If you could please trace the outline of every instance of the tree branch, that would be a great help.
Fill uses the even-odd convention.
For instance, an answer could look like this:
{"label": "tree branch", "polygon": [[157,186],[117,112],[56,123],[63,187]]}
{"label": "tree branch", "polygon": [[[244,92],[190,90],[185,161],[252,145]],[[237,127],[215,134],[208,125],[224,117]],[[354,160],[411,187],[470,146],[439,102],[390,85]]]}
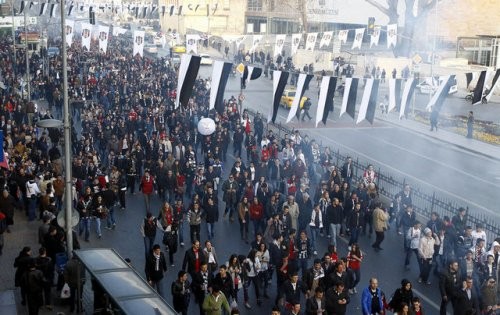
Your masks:
{"label": "tree branch", "polygon": [[422,11],[426,12],[430,10],[435,7],[438,1],[436,0],[429,0],[426,4],[422,5]]}
{"label": "tree branch", "polygon": [[389,8],[384,7],[384,6],[375,0],[364,0],[375,7],[383,13],[388,16],[392,15],[389,9]]}

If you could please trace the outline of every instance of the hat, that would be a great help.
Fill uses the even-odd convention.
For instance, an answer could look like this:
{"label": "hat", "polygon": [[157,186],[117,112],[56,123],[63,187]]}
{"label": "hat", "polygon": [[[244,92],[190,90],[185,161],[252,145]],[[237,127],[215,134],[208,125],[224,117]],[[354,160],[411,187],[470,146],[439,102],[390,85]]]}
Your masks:
{"label": "hat", "polygon": [[424,234],[432,233],[431,229],[427,227],[427,228],[424,229]]}

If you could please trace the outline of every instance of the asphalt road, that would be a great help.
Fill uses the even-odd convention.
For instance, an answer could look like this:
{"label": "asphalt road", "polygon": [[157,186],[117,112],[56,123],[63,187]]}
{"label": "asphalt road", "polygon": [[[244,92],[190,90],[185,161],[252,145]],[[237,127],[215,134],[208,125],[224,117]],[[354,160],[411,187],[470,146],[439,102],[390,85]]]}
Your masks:
{"label": "asphalt road", "polygon": [[[311,98],[313,106],[310,111],[313,117],[313,121],[302,123],[294,119],[289,124],[290,128],[300,129],[318,142],[373,164],[376,170],[380,167],[383,171],[392,173],[393,177],[402,179],[432,194],[433,191],[470,208],[471,213],[479,213],[487,215],[498,222],[500,218],[496,193],[500,187],[500,169],[497,161],[458,148],[405,129],[376,120],[373,126],[365,121],[358,125],[347,115],[339,118],[340,105],[342,100],[340,96],[335,97],[334,112],[330,114],[326,127],[321,124],[316,129],[313,123],[317,105],[318,90],[314,79],[309,90],[304,95]],[[267,118],[272,98],[272,82],[268,79],[262,78],[248,83],[244,93],[246,98],[243,106],[263,113]],[[239,78],[230,78],[226,92],[226,98],[239,95]],[[425,108],[429,99],[428,95],[416,93],[415,108]],[[466,101],[455,95],[448,98],[442,108],[460,105]],[[284,124],[289,110],[280,107],[276,121]],[[383,85],[379,93],[379,98],[388,92],[388,86]],[[209,68],[202,68],[199,73],[203,77],[208,76]],[[363,89],[358,90],[358,108],[362,97]],[[375,118],[382,113],[377,109]]]}

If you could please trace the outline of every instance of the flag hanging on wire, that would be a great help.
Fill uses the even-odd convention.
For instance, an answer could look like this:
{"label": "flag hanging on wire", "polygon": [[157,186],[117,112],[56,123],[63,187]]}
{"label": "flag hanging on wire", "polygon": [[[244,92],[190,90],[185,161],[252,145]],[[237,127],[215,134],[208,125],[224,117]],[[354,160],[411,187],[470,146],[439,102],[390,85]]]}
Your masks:
{"label": "flag hanging on wire", "polygon": [[357,96],[357,92],[359,80],[358,78],[347,78],[345,81],[344,91],[342,105],[340,113],[340,118],[345,112],[354,120],[355,112],[355,108]]}
{"label": "flag hanging on wire", "polygon": [[370,47],[371,49],[373,45],[378,46],[380,35],[381,27],[379,26],[375,26],[373,30],[373,32],[371,36]]}
{"label": "flag hanging on wire", "polygon": [[23,14],[25,7],[25,1],[21,1],[20,9],[19,10],[19,14]]}
{"label": "flag hanging on wire", "polygon": [[241,76],[241,85],[242,89],[245,89],[247,84],[249,80],[255,80],[259,78],[261,76],[262,72],[262,68],[259,68],[251,66],[246,66],[245,64],[243,72]]}
{"label": "flag hanging on wire", "polygon": [[133,57],[134,57],[138,54],[141,56],[139,57],[143,57],[144,43],[145,36],[145,32],[136,30],[134,33],[133,53]]}
{"label": "flag hanging on wire", "polygon": [[480,75],[476,84],[473,95],[472,104],[473,105],[481,104],[485,87],[484,88],[486,77],[486,70],[482,71],[481,71]]}
{"label": "flag hanging on wire", "polygon": [[466,84],[467,82],[466,88],[468,91],[471,81],[472,83],[473,77],[473,73],[468,73],[464,74],[466,75]]}
{"label": "flag hanging on wire", "polygon": [[275,45],[274,52],[273,56],[274,58],[282,53],[286,38],[287,35],[285,34],[277,34],[276,36],[276,40]]}
{"label": "flag hanging on wire", "polygon": [[493,79],[491,88],[485,97],[487,101],[489,101],[494,92],[498,85],[500,80],[499,81],[500,73],[500,68],[498,69],[497,69]]}
{"label": "flag hanging on wire", "polygon": [[280,103],[282,96],[288,80],[289,73],[282,71],[274,71],[273,76],[273,103],[269,113],[267,122],[275,122]]}
{"label": "flag hanging on wire", "polygon": [[379,79],[375,79],[369,78],[366,82],[362,100],[361,103],[356,124],[358,124],[366,119],[370,124],[374,124],[373,123],[378,95],[379,83]]}
{"label": "flag hanging on wire", "polygon": [[389,97],[388,112],[390,112],[394,110],[394,109],[399,110],[401,106],[401,97],[402,79],[395,79],[391,78],[390,80],[389,78]]}
{"label": "flag hanging on wire", "polygon": [[181,58],[181,63],[179,68],[179,72],[177,90],[177,95],[175,105],[176,110],[180,105],[187,106],[193,90],[194,84],[200,68],[201,57],[187,54],[183,54]]}
{"label": "flag hanging on wire", "polygon": [[365,30],[365,28],[360,28],[355,30],[355,36],[351,50],[356,48],[361,49],[362,44]]}
{"label": "flag hanging on wire", "polygon": [[74,21],[72,20],[67,19],[65,20],[66,24],[66,29],[65,27],[66,35],[66,42],[69,48],[70,47],[71,47],[73,41],[74,27]]}
{"label": "flag hanging on wire", "polygon": [[213,62],[212,76],[212,80],[210,90],[210,100],[209,109],[215,108],[217,112],[221,115],[224,113],[224,93],[230,73],[231,73],[233,64],[229,62],[226,62],[217,60]]}
{"label": "flag hanging on wire", "polygon": [[81,23],[82,31],[81,42],[82,40],[82,48],[87,48],[87,51],[90,51],[91,33],[92,25],[89,23]]}
{"label": "flag hanging on wire", "polygon": [[410,78],[406,80],[405,86],[403,92],[400,110],[399,113],[399,118],[401,119],[407,115],[410,107],[410,102],[413,96],[417,82],[414,78]]}
{"label": "flag hanging on wire", "polygon": [[41,3],[40,10],[39,14],[40,16],[45,15],[46,11],[47,8],[46,3]]}
{"label": "flag hanging on wire", "polygon": [[68,9],[68,17],[69,15],[70,17],[73,10],[74,6],[75,5],[71,4]]}
{"label": "flag hanging on wire", "polygon": [[59,4],[53,3],[55,4],[51,4],[50,13],[50,17],[53,18],[56,16],[57,12],[57,5]]}
{"label": "flag hanging on wire", "polygon": [[296,115],[299,119],[301,109],[300,106],[301,101],[303,96],[305,92],[309,87],[310,82],[313,77],[313,75],[306,74],[304,73],[300,73],[297,82],[297,89],[296,89],[294,98],[287,118],[286,123],[290,122],[293,118]]}
{"label": "flag hanging on wire", "polygon": [[334,96],[336,88],[337,78],[338,77],[323,76],[321,84],[317,110],[316,117],[316,128],[321,120],[325,126],[326,125],[327,119],[330,111],[334,112],[333,111],[334,105]]}
{"label": "flag hanging on wire", "polygon": [[434,109],[438,112],[440,112],[442,106],[444,101],[449,94],[450,87],[452,86],[452,83],[455,79],[455,75],[447,75],[449,76],[445,76],[440,85],[438,89],[431,99],[426,107],[426,111],[430,111]]}
{"label": "flag hanging on wire", "polygon": [[387,48],[391,48],[392,45],[395,48],[397,44],[397,24],[390,24],[388,25],[387,26]]}

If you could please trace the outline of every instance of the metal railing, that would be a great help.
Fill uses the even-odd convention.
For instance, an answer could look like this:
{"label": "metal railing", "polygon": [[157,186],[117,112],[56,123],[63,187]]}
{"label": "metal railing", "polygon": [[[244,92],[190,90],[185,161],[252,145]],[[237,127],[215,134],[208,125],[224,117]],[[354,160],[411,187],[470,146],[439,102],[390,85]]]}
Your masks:
{"label": "metal railing", "polygon": [[[441,219],[447,215],[450,219],[455,215],[460,207],[467,208],[467,224],[474,228],[478,223],[482,224],[486,233],[488,238],[488,242],[492,242],[496,237],[500,236],[500,225],[492,220],[487,214],[478,212],[470,213],[469,208],[473,206],[457,200],[449,199],[444,196],[438,191],[434,191],[409,182],[404,177],[400,178],[382,169],[378,168],[377,173],[377,186],[381,195],[391,200],[395,199],[395,195],[402,191],[406,184],[410,184],[412,191],[412,200],[413,208],[419,216],[426,218],[430,218],[432,212],[438,213]],[[349,156],[352,158],[353,168],[353,178],[357,181],[361,180],[363,173],[371,163],[365,160],[345,154],[337,150],[329,148],[336,166],[342,166]],[[271,129],[280,138],[285,134],[293,134],[294,130],[287,127],[279,123],[270,123],[264,125],[264,133]],[[250,109],[246,109],[250,116],[254,117],[257,113]],[[321,153],[326,148],[320,144]]]}

